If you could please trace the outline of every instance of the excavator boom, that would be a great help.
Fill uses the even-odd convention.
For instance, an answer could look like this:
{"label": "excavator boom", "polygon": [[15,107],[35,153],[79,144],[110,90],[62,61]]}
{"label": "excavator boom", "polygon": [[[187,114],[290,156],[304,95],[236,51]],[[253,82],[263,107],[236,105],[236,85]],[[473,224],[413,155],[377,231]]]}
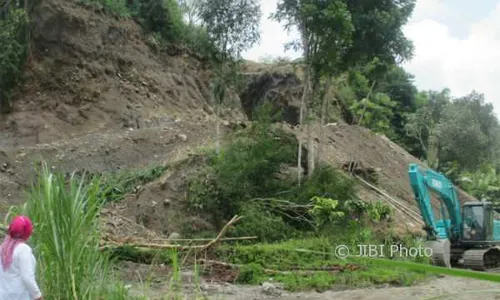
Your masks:
{"label": "excavator boom", "polygon": [[[446,238],[453,242],[461,239],[462,218],[462,214],[459,200],[456,192],[453,183],[440,173],[429,169],[423,170],[418,164],[410,164],[409,171],[410,183],[421,212],[426,228],[429,240],[445,239]],[[431,202],[431,197],[428,188],[437,193],[441,201],[441,206],[443,219],[439,220],[435,219]],[[448,216],[449,219],[444,218]]]}

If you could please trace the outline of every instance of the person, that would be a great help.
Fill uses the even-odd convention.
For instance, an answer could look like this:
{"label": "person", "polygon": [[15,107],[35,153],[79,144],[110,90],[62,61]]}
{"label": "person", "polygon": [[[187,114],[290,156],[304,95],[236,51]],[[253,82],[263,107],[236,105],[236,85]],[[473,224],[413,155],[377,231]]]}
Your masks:
{"label": "person", "polygon": [[31,247],[25,243],[31,236],[33,229],[33,225],[30,219],[25,216],[18,216],[13,219],[8,229],[8,233],[0,247],[0,299],[11,300],[42,300],[42,295],[35,278],[36,262]]}

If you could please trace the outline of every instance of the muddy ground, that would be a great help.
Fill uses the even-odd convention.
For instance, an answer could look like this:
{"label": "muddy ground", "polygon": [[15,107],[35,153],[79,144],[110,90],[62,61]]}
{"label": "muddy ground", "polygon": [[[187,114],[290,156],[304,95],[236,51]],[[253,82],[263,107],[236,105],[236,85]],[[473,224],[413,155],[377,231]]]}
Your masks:
{"label": "muddy ground", "polygon": [[[333,299],[338,300],[421,300],[439,299],[444,300],[467,300],[472,299],[495,300],[500,299],[500,284],[491,282],[449,277],[442,277],[432,279],[410,287],[378,287],[339,291],[333,290],[322,292],[297,292],[293,293],[285,291],[279,283],[266,282],[258,286],[235,285],[227,283],[218,283],[184,284],[183,289],[184,299],[244,300],[279,299],[287,300],[298,299],[327,300]],[[174,294],[168,284],[157,283],[145,288],[136,281],[129,285],[131,294],[135,296],[145,296],[152,300],[169,299]]]}
{"label": "muddy ground", "polygon": [[[339,287],[333,287],[328,291],[287,292],[280,283],[270,280],[257,286],[237,285],[231,283],[235,280],[234,274],[222,272],[208,276],[195,276],[193,270],[183,270],[180,276],[182,282],[180,286],[185,299],[243,300],[286,299],[302,299],[325,300],[329,299],[342,300],[401,300],[405,299],[414,300],[434,299],[449,300],[453,299],[458,300],[474,299],[495,300],[500,300],[500,283],[461,278],[457,277],[435,276],[410,287],[397,287],[381,286],[346,290]],[[171,277],[171,269],[167,266],[152,266],[125,262],[120,265],[120,274],[127,284],[131,295],[138,296],[145,296],[152,300],[174,299],[172,295],[180,295],[170,281]]]}

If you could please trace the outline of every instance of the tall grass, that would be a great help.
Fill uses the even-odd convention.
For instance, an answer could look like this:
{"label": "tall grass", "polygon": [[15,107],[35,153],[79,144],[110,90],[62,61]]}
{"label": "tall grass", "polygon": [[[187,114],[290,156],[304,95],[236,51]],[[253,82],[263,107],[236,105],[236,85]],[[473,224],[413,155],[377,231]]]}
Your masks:
{"label": "tall grass", "polygon": [[19,213],[27,214],[33,220],[35,228],[31,243],[37,258],[38,276],[42,291],[46,295],[46,299],[128,299],[124,288],[118,283],[114,282],[111,272],[109,257],[99,250],[100,242],[98,223],[99,211],[105,199],[99,197],[99,180],[95,178],[89,181],[71,176],[68,182],[63,175],[50,173],[46,165],[42,164],[36,181],[31,187],[28,201]]}

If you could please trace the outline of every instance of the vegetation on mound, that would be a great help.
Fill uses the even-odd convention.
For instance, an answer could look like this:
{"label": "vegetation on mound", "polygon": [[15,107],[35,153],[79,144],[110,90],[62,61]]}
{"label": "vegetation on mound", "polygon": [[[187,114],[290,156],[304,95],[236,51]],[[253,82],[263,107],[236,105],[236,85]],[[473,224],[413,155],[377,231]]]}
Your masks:
{"label": "vegetation on mound", "polygon": [[296,155],[298,144],[296,137],[282,128],[261,120],[244,130],[238,132],[227,138],[230,142],[222,148],[219,156],[214,152],[207,152],[207,164],[201,170],[188,180],[187,195],[189,206],[193,212],[208,213],[212,215],[214,224],[219,228],[235,215],[245,216],[228,234],[234,236],[258,236],[260,241],[273,242],[306,236],[316,235],[334,226],[343,226],[348,222],[356,218],[360,223],[369,218],[373,222],[389,220],[393,212],[391,208],[381,202],[365,202],[357,198],[356,181],[335,168],[327,165],[321,165],[303,181],[299,182],[295,173]]}
{"label": "vegetation on mound", "polygon": [[[370,265],[365,261],[344,260],[334,256],[336,245],[346,245],[354,251],[359,251],[359,245],[385,245],[385,250],[401,242],[406,248],[418,247],[419,243],[416,238],[409,237],[404,242],[385,232],[381,235],[372,230],[379,224],[390,224],[393,213],[392,209],[381,202],[366,202],[356,196],[356,181],[334,167],[322,165],[299,184],[294,172],[289,171],[295,167],[298,141],[279,126],[274,126],[262,119],[248,128],[228,137],[229,142],[221,150],[220,155],[207,151],[207,165],[188,181],[188,201],[193,212],[209,212],[219,228],[234,215],[240,215],[244,218],[226,233],[232,236],[258,236],[257,243],[253,240],[235,242],[218,248],[213,255],[215,259],[237,266],[238,272],[237,282],[254,284],[261,283],[271,277],[284,283],[289,290],[317,288],[324,289],[334,286],[361,286],[383,284],[409,284],[428,275],[424,272],[409,272],[405,269],[388,269]],[[159,249],[152,252],[143,249],[121,248],[118,256],[141,261],[164,257]],[[334,277],[329,270],[317,270],[330,266],[343,266],[352,262],[358,267],[336,273]],[[413,261],[428,263],[427,258],[421,256],[409,258]],[[299,252],[300,248],[313,253]],[[319,255],[314,250],[325,254]],[[293,270],[306,271],[301,273]]]}
{"label": "vegetation on mound", "polygon": [[134,192],[142,186],[159,178],[165,173],[169,166],[150,166],[146,168],[134,169],[127,169],[112,173],[106,173],[100,174],[100,185],[101,197],[105,198],[107,202],[115,202],[123,200],[125,196]]}

